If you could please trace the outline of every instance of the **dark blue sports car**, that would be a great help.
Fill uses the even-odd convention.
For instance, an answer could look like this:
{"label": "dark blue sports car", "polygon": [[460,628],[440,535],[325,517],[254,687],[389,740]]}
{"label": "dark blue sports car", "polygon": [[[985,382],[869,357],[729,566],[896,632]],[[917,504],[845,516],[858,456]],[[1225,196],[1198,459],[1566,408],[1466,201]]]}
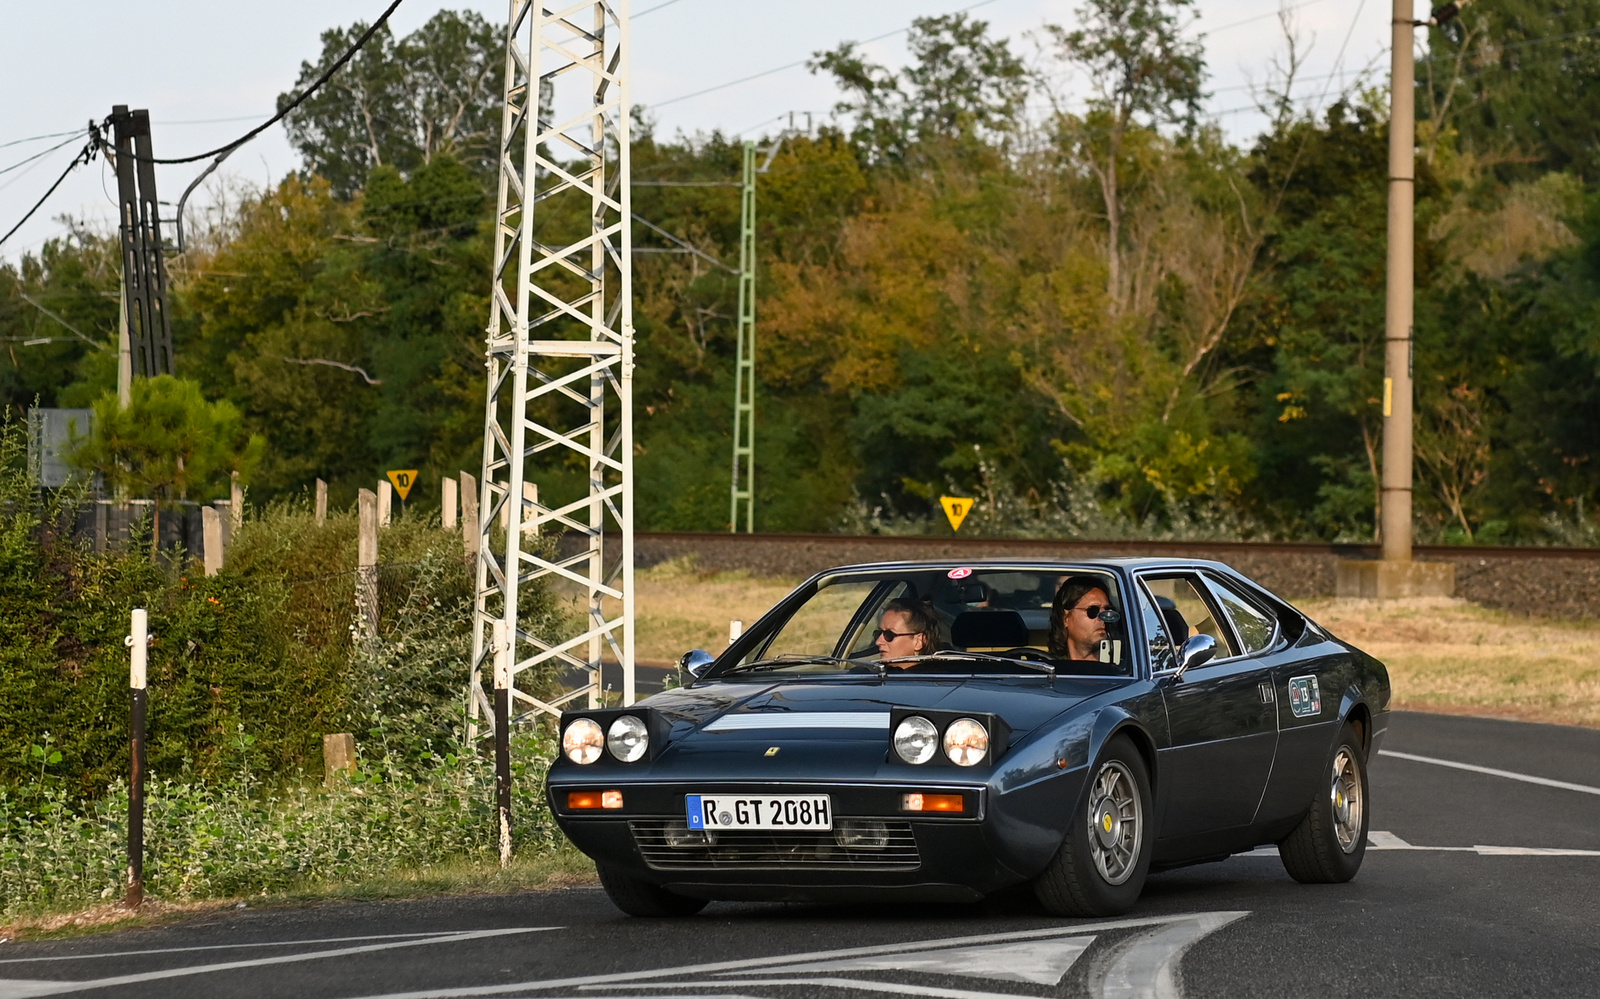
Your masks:
{"label": "dark blue sports car", "polygon": [[830,569],[806,581],[719,656],[692,651],[679,669],[683,684],[624,709],[570,710],[561,719],[562,751],[547,776],[551,805],[565,834],[596,862],[604,888],[621,910],[638,916],[689,915],[712,899],[819,900],[858,898],[969,901],[1026,882],[1054,914],[1106,916],[1133,906],[1150,870],[1204,862],[1275,843],[1290,875],[1303,882],[1345,882],[1362,864],[1368,826],[1366,765],[1385,732],[1391,687],[1383,664],[1336,638],[1280,599],[1221,563],[1183,559],[1109,559],[1079,562],[1009,561],[871,564]]}

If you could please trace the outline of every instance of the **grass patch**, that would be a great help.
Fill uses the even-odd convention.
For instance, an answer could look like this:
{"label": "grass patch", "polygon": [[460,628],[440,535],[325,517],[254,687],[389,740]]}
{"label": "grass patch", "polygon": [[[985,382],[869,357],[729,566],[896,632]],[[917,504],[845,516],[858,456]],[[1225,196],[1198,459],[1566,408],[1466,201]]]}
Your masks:
{"label": "grass patch", "polygon": [[1400,709],[1486,715],[1600,728],[1600,622],[1523,617],[1451,598],[1416,598],[1388,601],[1323,599],[1301,603],[1301,608],[1335,634],[1382,660],[1388,668],[1394,688],[1394,706]]}

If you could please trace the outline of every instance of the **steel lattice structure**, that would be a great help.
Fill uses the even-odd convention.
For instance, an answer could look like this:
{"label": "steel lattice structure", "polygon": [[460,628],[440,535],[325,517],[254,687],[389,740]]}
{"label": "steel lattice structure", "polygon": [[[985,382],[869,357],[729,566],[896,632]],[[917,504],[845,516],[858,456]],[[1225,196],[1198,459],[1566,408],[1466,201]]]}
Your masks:
{"label": "steel lattice structure", "polygon": [[732,467],[730,494],[730,532],[738,533],[742,511],[745,533],[754,533],[755,335],[755,267],[756,149],[754,141],[746,141],[744,145],[741,208],[740,262],[738,292],[738,313]]}
{"label": "steel lattice structure", "polygon": [[[607,653],[621,664],[623,703],[634,701],[632,384],[633,350],[629,169],[628,0],[510,0],[491,310],[487,332],[488,384],[480,494],[473,665],[468,698],[469,738],[490,718],[503,765],[510,724],[585,697],[595,706],[601,693],[600,664]],[[541,578],[576,592],[587,613],[566,634],[537,634],[527,628],[519,588]],[[578,689],[547,701],[516,687],[516,675],[537,667],[580,672],[588,681]],[[501,768],[502,853],[509,851],[509,769]],[[586,473],[588,487],[567,498],[577,469]],[[484,670],[492,665],[494,699],[484,689]]]}

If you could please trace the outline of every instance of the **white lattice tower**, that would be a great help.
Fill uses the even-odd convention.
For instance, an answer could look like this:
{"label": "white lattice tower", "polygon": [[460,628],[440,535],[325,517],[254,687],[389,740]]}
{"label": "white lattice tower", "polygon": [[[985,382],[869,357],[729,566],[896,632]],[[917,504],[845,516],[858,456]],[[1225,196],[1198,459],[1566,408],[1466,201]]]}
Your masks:
{"label": "white lattice tower", "polygon": [[[479,518],[473,668],[468,698],[469,738],[488,718],[514,719],[541,712],[556,713],[580,696],[598,704],[601,660],[608,654],[621,664],[623,703],[632,703],[634,687],[631,382],[633,359],[629,169],[628,0],[581,2],[511,0],[507,34],[506,97],[502,128],[491,310],[487,334],[488,383]],[[580,611],[572,627],[549,634],[530,630],[518,591],[539,578],[576,597]],[[515,687],[517,674],[539,667],[580,673],[586,685],[557,698],[541,699]],[[485,667],[493,667],[495,701],[483,689]],[[588,477],[574,486],[574,470]],[[545,547],[554,534],[561,547]]]}

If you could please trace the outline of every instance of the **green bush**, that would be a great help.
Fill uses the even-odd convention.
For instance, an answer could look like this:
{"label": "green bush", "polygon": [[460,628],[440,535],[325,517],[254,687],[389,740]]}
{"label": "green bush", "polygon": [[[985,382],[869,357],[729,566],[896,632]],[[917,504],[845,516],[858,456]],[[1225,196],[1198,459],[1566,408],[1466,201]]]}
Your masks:
{"label": "green bush", "polygon": [[[492,766],[476,756],[437,758],[421,777],[384,765],[330,788],[302,783],[267,791],[246,772],[216,784],[157,779],[147,787],[145,885],[147,895],[169,900],[203,899],[275,892],[330,883],[346,885],[452,860],[492,861],[498,854]],[[119,782],[95,802],[78,802],[48,778],[24,788],[23,803],[0,790],[0,917],[85,906],[120,899],[126,887],[127,786]],[[549,849],[561,839],[544,800],[542,776],[552,748],[548,740],[530,739],[517,745],[518,772],[514,787],[514,848]]]}

